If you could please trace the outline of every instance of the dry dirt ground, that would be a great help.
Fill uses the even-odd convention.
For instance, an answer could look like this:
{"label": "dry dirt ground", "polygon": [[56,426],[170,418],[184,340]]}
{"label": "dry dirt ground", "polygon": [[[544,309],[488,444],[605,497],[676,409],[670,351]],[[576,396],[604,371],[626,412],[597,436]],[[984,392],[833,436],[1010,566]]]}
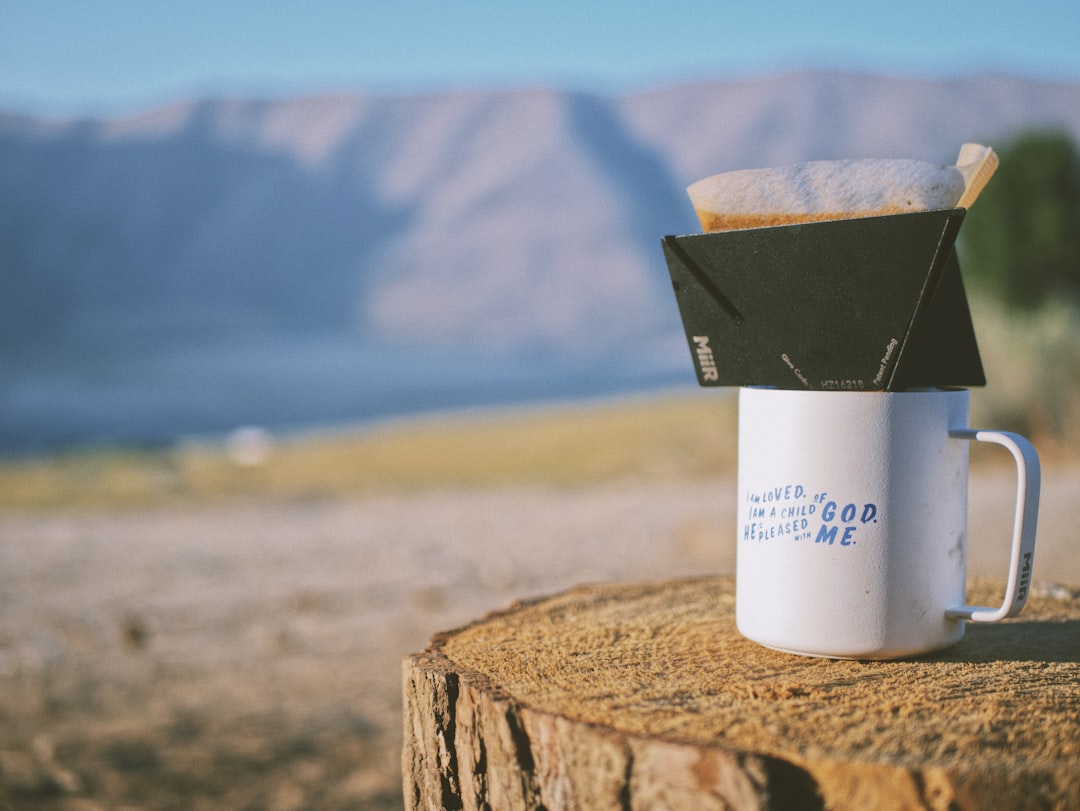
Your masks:
{"label": "dry dirt ground", "polygon": [[[268,809],[400,809],[400,663],[405,654],[422,649],[433,633],[465,623],[518,598],[551,593],[581,582],[651,579],[733,571],[734,486],[727,480],[668,483],[620,483],[577,489],[514,488],[282,503],[237,503],[122,511],[0,515],[0,809]],[[1075,526],[1080,516],[1080,472],[1046,471],[1034,579],[1080,588]],[[977,574],[1004,575],[1014,497],[1008,472],[973,475],[970,570]]]}

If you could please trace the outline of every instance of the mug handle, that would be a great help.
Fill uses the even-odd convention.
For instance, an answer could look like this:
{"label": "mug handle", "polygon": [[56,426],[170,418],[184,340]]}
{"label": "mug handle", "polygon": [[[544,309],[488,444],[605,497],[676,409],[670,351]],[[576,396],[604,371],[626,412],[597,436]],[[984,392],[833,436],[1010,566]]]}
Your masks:
{"label": "mug handle", "polygon": [[1041,480],[1041,467],[1037,451],[1025,437],[1010,432],[969,429],[951,429],[949,434],[951,438],[996,443],[1010,450],[1016,462],[1018,477],[1014,527],[1009,574],[1003,604],[997,609],[985,607],[967,606],[946,610],[946,616],[980,622],[994,622],[1019,614],[1025,604],[1030,588]]}

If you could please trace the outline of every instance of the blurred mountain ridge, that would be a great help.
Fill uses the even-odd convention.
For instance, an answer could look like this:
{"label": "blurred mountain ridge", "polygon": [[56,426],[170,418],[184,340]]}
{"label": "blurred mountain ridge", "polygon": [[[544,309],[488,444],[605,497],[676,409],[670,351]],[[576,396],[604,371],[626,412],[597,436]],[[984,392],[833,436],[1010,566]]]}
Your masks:
{"label": "blurred mountain ridge", "polygon": [[684,186],[714,172],[818,159],[903,156],[951,163],[963,141],[996,142],[1029,128],[1058,128],[1080,138],[1080,86],[988,74],[938,80],[813,72],[659,88],[623,97],[539,88],[401,96],[329,95],[276,100],[231,98],[191,100],[120,117],[66,121],[0,114],[0,449],[40,449],[73,442],[159,441],[251,423],[280,427],[361,420],[419,410],[682,383],[694,380],[659,244],[661,235],[698,230]]}

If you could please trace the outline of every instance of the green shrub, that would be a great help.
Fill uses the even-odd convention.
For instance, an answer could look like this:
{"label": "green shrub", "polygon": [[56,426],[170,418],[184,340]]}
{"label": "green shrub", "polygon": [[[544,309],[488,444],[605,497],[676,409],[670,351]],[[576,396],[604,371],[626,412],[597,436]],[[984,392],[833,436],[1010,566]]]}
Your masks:
{"label": "green shrub", "polygon": [[1080,300],[1080,156],[1071,138],[1064,133],[1035,131],[1022,134],[999,150],[1000,166],[966,218],[959,241],[960,260],[972,288],[995,298],[1010,308],[1036,308],[1052,297]]}

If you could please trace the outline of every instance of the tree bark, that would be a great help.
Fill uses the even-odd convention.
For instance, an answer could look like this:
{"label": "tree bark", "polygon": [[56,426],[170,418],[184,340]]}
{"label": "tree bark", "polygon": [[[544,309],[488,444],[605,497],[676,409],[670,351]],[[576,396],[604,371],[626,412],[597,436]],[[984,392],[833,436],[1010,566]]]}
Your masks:
{"label": "tree bark", "polygon": [[[1080,592],[1062,588],[1036,590],[1022,616],[998,625],[970,626],[962,643],[931,656],[892,662],[858,662],[805,658],[768,650],[743,639],[734,628],[734,587],[730,578],[702,578],[655,583],[584,586],[548,598],[517,604],[468,626],[437,635],[426,650],[404,660],[404,790],[408,809],[583,809],[880,809],[1080,808]],[[969,597],[989,604],[1004,585],[979,581]]]}

